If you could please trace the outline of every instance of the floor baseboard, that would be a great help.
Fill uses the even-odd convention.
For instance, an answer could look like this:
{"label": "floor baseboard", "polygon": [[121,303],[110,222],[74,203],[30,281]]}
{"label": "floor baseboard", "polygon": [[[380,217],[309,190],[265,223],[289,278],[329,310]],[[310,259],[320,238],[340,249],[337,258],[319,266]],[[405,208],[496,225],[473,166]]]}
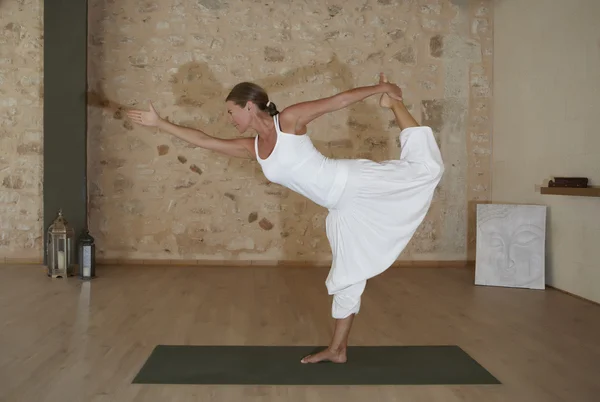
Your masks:
{"label": "floor baseboard", "polygon": [[[294,267],[317,268],[330,267],[332,261],[313,261],[291,260],[195,260],[153,259],[96,259],[97,265],[113,265],[138,266],[142,265],[163,266],[226,266],[247,267],[251,266],[270,267]],[[422,267],[433,268],[470,268],[474,265],[472,261],[462,260],[400,260],[392,263],[393,268]]]}
{"label": "floor baseboard", "polygon": [[578,295],[567,291],[562,289],[557,288],[551,285],[546,284],[546,288],[549,288],[572,297],[582,300],[600,307],[600,303],[595,301]]}

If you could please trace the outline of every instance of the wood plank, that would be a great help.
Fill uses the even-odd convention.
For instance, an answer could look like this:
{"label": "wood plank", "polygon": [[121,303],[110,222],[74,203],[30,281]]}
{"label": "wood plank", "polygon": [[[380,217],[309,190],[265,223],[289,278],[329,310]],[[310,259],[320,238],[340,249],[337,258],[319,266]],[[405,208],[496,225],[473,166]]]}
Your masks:
{"label": "wood plank", "polygon": [[563,187],[541,187],[541,194],[554,195],[574,196],[593,197],[600,197],[600,187],[575,188]]}
{"label": "wood plank", "polygon": [[464,268],[444,269],[421,267],[389,270],[367,284],[360,314],[356,317],[350,338],[350,345],[400,345],[457,344],[503,382],[497,386],[355,386],[276,387],[262,386],[141,386],[130,383],[156,344],[251,345],[325,345],[332,334],[331,300],[323,283],[329,268],[279,267],[246,267],[100,266],[98,279],[86,283],[76,279],[50,279],[35,266],[4,266],[0,269],[0,400],[13,401],[83,400],[93,402],[118,401],[206,401],[210,400],[277,401],[362,401],[376,398],[380,400],[467,401],[593,401],[600,392],[597,376],[600,371],[600,307],[552,289],[543,291],[473,286],[473,271]]}

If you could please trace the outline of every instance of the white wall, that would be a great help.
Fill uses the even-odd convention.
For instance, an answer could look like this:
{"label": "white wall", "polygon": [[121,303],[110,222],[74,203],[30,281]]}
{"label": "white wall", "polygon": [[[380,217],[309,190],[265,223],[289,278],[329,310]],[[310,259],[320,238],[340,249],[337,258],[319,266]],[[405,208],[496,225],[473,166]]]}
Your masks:
{"label": "white wall", "polygon": [[552,176],[586,176],[595,186],[600,184],[600,0],[500,0],[494,2],[494,77],[492,199],[494,203],[522,203],[543,204],[548,206],[547,258],[547,284],[600,303],[600,198],[541,195],[536,187]]}

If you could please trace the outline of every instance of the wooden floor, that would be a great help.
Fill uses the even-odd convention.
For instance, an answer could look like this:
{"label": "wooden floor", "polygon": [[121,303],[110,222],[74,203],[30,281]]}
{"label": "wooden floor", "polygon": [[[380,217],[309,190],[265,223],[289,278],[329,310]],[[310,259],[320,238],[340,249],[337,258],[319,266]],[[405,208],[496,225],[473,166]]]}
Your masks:
{"label": "wooden floor", "polygon": [[99,277],[90,283],[82,283],[75,278],[50,280],[40,266],[0,266],[0,401],[54,402],[203,401],[475,401],[580,402],[600,400],[600,306],[573,297],[551,289],[544,291],[473,287],[473,272],[466,269],[444,269],[404,268],[392,269],[368,283],[361,314],[357,316],[351,336],[351,345],[400,345],[457,344],[500,380],[502,385],[470,386],[308,386],[189,386],[135,385],[130,383],[156,344],[233,344],[284,345],[327,344],[331,335],[330,300],[324,286],[327,269],[265,268],[99,267]]}

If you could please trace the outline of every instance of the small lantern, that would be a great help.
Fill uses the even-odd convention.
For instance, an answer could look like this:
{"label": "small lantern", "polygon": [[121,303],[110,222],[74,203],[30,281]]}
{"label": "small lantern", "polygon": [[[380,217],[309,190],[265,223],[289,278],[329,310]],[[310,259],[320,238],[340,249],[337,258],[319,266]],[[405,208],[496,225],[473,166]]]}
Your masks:
{"label": "small lantern", "polygon": [[95,248],[94,239],[89,233],[88,229],[85,229],[79,238],[79,277],[84,280],[87,280],[95,277]]}
{"label": "small lantern", "polygon": [[51,276],[52,278],[65,277],[73,275],[74,235],[74,230],[69,226],[67,221],[62,214],[62,210],[59,210],[58,216],[50,226],[48,230],[47,249],[47,260],[48,276]]}

